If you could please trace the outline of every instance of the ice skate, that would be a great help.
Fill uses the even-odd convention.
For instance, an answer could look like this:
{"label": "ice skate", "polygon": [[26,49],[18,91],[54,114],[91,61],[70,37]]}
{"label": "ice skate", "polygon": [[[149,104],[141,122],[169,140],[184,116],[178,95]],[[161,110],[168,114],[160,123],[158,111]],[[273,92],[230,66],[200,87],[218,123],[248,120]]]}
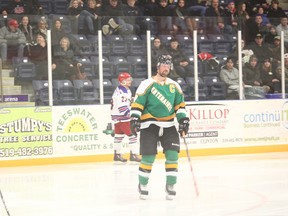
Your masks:
{"label": "ice skate", "polygon": [[130,152],[130,162],[139,162],[137,163],[141,162],[141,159],[136,155],[138,154],[132,154],[134,153]]}
{"label": "ice skate", "polygon": [[166,199],[169,200],[173,200],[176,195],[176,191],[174,189],[174,185],[166,185]]}
{"label": "ice skate", "polygon": [[127,163],[127,159],[123,158],[121,154],[120,153],[118,154],[119,153],[114,152],[114,163],[117,164],[126,164]]}
{"label": "ice skate", "polygon": [[139,198],[143,200],[146,200],[148,197],[149,191],[148,193],[147,186],[145,185],[138,184]]}

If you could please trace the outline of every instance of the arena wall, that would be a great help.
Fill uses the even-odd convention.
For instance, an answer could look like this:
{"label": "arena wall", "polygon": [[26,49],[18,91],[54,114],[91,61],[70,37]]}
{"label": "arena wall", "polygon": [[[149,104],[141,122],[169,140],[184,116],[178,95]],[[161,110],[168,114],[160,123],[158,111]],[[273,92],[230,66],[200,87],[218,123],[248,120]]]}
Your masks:
{"label": "arena wall", "polygon": [[[90,105],[88,106],[64,106],[42,107],[0,108],[0,166],[4,167],[72,163],[113,161],[113,138],[110,134],[111,130],[110,105]],[[278,99],[265,100],[219,101],[187,102],[187,109],[190,119],[190,130],[186,139],[191,157],[198,156],[233,154],[241,154],[288,151],[288,100]],[[128,138],[123,142],[123,152],[128,155]],[[180,157],[186,157],[185,146],[182,139]],[[158,158],[163,157],[160,147]]]}

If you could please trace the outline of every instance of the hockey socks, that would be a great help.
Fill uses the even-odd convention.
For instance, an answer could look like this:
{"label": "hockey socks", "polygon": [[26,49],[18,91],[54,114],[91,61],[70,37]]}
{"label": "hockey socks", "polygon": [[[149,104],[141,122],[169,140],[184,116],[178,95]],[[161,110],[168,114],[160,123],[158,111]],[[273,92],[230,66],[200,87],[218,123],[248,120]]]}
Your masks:
{"label": "hockey socks", "polygon": [[149,180],[150,175],[154,161],[155,161],[156,155],[143,155],[142,158],[141,162],[139,166],[139,183],[142,185],[147,185]]}
{"label": "hockey socks", "polygon": [[176,192],[174,189],[174,183],[175,185],[177,181],[178,165],[178,152],[173,150],[167,150],[165,153],[166,160],[165,164],[166,176],[166,185],[165,189],[166,193],[166,199],[169,200],[173,200],[176,194]]}

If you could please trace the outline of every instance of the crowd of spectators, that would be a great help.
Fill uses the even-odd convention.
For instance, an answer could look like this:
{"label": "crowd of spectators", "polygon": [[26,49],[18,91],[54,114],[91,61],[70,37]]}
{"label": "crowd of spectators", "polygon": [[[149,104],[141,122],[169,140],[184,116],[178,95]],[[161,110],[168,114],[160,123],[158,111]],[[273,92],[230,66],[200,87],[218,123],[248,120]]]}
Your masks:
{"label": "crowd of spectators", "polygon": [[[173,74],[174,78],[180,77],[184,79],[194,73],[193,68],[185,52],[185,48],[174,37],[179,34],[190,36],[195,29],[199,34],[236,34],[238,30],[242,30],[243,45],[242,50],[249,51],[248,61],[244,62],[243,71],[244,85],[253,81],[249,74],[257,75],[257,85],[264,86],[267,93],[281,92],[281,88],[274,82],[280,82],[278,71],[281,60],[280,55],[280,32],[284,31],[285,54],[288,48],[288,19],[278,0],[272,0],[268,2],[264,0],[259,1],[243,0],[239,1],[229,0],[224,1],[214,0],[207,1],[187,0],[180,0],[176,1],[164,0],[72,0],[68,3],[65,15],[70,22],[71,30],[65,31],[62,20],[58,19],[51,19],[37,0],[11,0],[6,6],[0,9],[3,19],[0,20],[0,53],[4,68],[9,66],[9,57],[16,56],[20,57],[27,56],[35,63],[39,71],[37,78],[46,79],[45,58],[47,29],[52,29],[52,53],[53,63],[52,68],[56,78],[70,78],[76,69],[77,64],[72,39],[68,34],[76,34],[93,35],[101,29],[104,36],[113,34],[120,35],[144,35],[147,29],[151,30],[155,38],[152,44],[152,66],[155,70],[155,60],[159,54],[168,53],[173,57]],[[218,74],[225,82],[224,74],[220,75],[220,70],[231,70],[230,65],[233,61],[233,67],[237,69],[236,54],[237,56],[237,46],[231,53],[227,53],[228,59],[219,69]],[[157,35],[163,35],[168,34],[173,37],[168,44],[163,44]],[[250,73],[253,68],[254,64],[256,72]]]}

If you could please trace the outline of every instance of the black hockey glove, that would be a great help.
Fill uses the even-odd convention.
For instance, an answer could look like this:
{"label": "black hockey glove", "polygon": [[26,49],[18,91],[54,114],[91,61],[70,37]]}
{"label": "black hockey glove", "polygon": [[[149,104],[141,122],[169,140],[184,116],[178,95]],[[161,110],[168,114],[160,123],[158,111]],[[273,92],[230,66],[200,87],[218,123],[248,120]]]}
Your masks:
{"label": "black hockey glove", "polygon": [[140,124],[141,126],[140,119],[137,117],[132,117],[130,121],[130,129],[132,134],[136,136],[137,136],[137,132],[141,131],[140,130]]}
{"label": "black hockey glove", "polygon": [[186,135],[188,133],[189,127],[189,118],[185,117],[185,118],[180,119],[179,123],[179,127],[178,131],[181,137]]}

